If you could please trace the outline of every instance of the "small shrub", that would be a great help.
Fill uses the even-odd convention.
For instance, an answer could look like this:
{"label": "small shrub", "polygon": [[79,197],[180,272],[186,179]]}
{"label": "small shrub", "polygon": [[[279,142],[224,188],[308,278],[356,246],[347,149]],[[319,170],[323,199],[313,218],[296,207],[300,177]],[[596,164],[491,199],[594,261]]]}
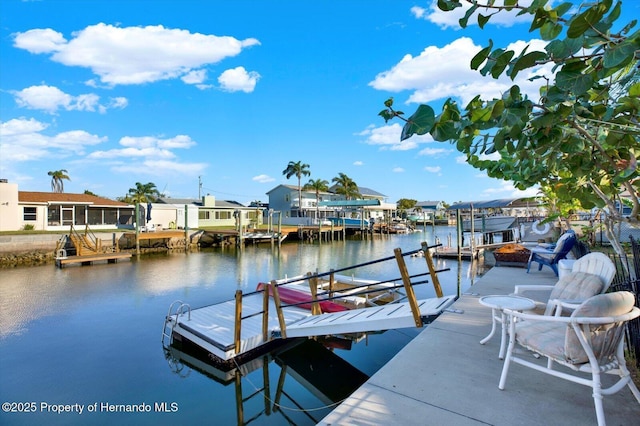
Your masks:
{"label": "small shrub", "polygon": [[31,231],[35,229],[35,226],[31,224],[26,224],[23,226],[23,230],[27,231]]}

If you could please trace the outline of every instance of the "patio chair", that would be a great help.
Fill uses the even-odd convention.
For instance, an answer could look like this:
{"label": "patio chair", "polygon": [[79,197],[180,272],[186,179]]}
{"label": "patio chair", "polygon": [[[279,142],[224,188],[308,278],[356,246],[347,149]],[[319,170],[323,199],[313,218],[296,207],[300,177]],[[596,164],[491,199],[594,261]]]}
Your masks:
{"label": "patio chair", "polygon": [[567,255],[575,244],[577,239],[574,231],[569,230],[560,237],[554,247],[549,249],[542,247],[535,247],[531,249],[531,254],[527,266],[527,273],[529,273],[532,262],[537,262],[539,265],[537,270],[541,270],[544,265],[549,266],[554,272],[557,277],[558,275],[558,269],[557,265],[558,261],[565,259]]}
{"label": "patio chair", "polygon": [[[516,285],[514,294],[532,299],[536,302],[536,313],[561,315],[561,309],[574,308],[580,303],[592,296],[599,293],[605,293],[609,288],[617,271],[611,259],[606,254],[599,252],[592,252],[576,260],[573,265],[571,272],[563,275],[555,285]],[[600,280],[595,280],[592,276],[597,276]]]}
{"label": "patio chair", "polygon": [[[627,385],[636,399],[640,404],[640,392],[634,383],[626,366],[624,355],[624,337],[626,323],[640,315],[640,309],[634,306],[635,298],[632,292],[621,291],[593,296],[579,306],[570,317],[544,316],[505,310],[509,318],[510,338],[498,388],[504,390],[509,368],[512,362],[564,379],[592,388],[598,425],[605,425],[605,419],[602,401],[603,396],[614,394]],[[514,350],[516,343],[549,359],[546,366],[525,358],[529,353],[517,354]],[[615,384],[603,389],[601,381],[601,373],[617,374],[619,378]],[[570,368],[569,372],[553,370],[554,362]],[[590,373],[591,378],[576,375],[572,372]]]}

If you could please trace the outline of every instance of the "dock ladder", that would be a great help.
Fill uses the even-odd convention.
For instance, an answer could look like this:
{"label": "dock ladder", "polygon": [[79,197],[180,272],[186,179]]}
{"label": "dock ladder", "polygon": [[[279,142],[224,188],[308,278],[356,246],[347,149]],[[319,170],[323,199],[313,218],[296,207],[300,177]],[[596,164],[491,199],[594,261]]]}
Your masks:
{"label": "dock ladder", "polygon": [[[178,321],[179,316],[186,313],[189,321],[191,318],[191,309],[190,305],[178,300],[173,302],[170,306],[166,315],[162,333],[162,343],[163,347],[167,348],[171,344],[173,336],[173,331]],[[172,316],[172,311],[177,305],[177,309],[174,311],[175,319]],[[165,339],[168,339],[168,343],[165,343]]]}

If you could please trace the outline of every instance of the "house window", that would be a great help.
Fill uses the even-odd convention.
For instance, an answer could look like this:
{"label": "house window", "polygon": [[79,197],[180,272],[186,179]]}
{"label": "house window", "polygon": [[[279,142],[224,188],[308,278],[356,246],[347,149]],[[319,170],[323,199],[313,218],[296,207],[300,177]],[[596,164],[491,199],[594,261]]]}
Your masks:
{"label": "house window", "polygon": [[285,202],[289,203],[290,201],[290,194],[285,194],[284,199]]}
{"label": "house window", "polygon": [[229,211],[217,211],[215,215],[216,216],[216,220],[226,220],[231,219],[231,212]]}
{"label": "house window", "polygon": [[199,210],[198,217],[199,215],[199,220],[209,220],[210,218],[210,211],[206,210]]}
{"label": "house window", "polygon": [[75,225],[85,225],[86,223],[85,218],[86,210],[85,206],[75,206]]}
{"label": "house window", "polygon": [[104,211],[104,223],[106,224],[115,225],[117,222],[117,212],[118,211],[109,209]]}
{"label": "house window", "polygon": [[[99,225],[103,224],[103,212],[101,208],[89,208],[88,211],[88,219],[87,223],[90,225]],[[76,217],[76,223],[78,224],[82,224],[82,222],[78,221]],[[78,213],[78,211],[76,211],[76,216]]]}
{"label": "house window", "polygon": [[60,206],[58,205],[53,205],[48,207],[48,225],[51,226],[58,226],[61,224],[60,211]]}
{"label": "house window", "polygon": [[36,221],[37,219],[37,208],[35,207],[24,207],[23,210],[23,220],[26,221]]}

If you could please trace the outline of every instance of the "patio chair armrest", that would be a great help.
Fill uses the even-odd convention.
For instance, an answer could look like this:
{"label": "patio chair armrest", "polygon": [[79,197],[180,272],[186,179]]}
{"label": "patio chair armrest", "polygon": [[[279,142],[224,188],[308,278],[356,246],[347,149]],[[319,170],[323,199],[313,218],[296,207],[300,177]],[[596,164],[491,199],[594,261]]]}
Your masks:
{"label": "patio chair armrest", "polygon": [[567,317],[532,314],[516,311],[509,309],[503,309],[504,313],[513,319],[514,318],[522,320],[540,321],[555,322],[571,324],[611,324],[611,323],[628,321],[636,318],[640,316],[640,309],[634,306],[631,311],[621,315],[602,317]]}
{"label": "patio chair armrest", "polygon": [[552,307],[548,311],[552,314],[556,316],[560,316],[564,312],[568,310],[572,311],[578,308],[584,301],[579,299],[570,300],[566,299],[549,299],[548,306]]}

